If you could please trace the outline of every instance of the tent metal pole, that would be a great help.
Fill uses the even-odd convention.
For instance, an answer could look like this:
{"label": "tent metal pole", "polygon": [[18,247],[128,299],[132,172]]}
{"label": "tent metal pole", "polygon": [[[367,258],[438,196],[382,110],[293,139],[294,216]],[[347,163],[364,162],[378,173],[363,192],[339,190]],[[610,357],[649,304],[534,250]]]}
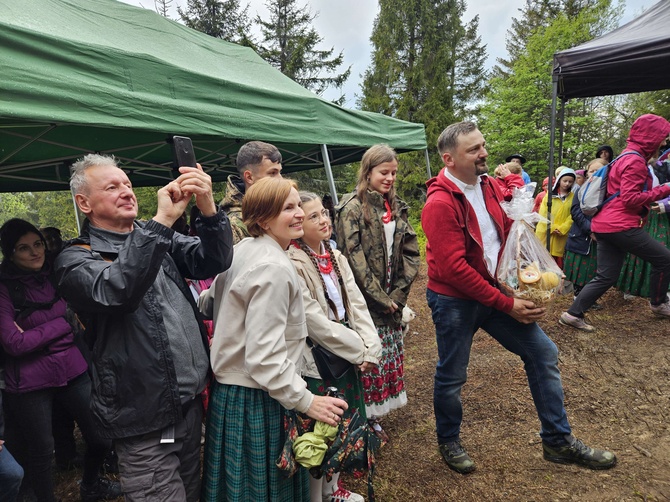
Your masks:
{"label": "tent metal pole", "polygon": [[326,144],[320,144],[323,161],[324,166],[334,205],[340,204],[339,203],[333,176],[330,162],[329,155]]}
{"label": "tent metal pole", "polygon": [[[551,118],[550,131],[550,141],[548,178],[547,195],[547,219],[551,220],[552,199],[551,195],[552,185],[553,187],[552,175],[554,171],[554,153],[555,137],[556,115],[558,81],[556,75],[553,76],[552,91]],[[551,231],[548,223],[546,235],[546,246],[549,251],[550,249],[550,243]]]}
{"label": "tent metal pole", "polygon": [[563,151],[564,129],[565,123],[564,119],[565,105],[565,100],[561,99],[561,105],[559,111],[559,137],[558,158],[558,162],[559,166],[563,164]]}
{"label": "tent metal pole", "polygon": [[427,169],[427,175],[428,179],[432,178],[431,168],[430,163],[428,148],[424,149],[426,163]]}

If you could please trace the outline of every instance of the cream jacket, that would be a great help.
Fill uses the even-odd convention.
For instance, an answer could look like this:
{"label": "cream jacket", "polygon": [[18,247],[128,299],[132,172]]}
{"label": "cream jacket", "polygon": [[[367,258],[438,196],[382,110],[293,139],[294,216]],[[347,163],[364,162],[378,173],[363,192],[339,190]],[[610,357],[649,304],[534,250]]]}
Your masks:
{"label": "cream jacket", "polygon": [[211,350],[211,363],[215,378],[219,383],[262,389],[286,408],[305,412],[310,408],[314,395],[307,390],[305,381],[301,377],[307,330],[300,283],[295,269],[277,242],[266,235],[256,238],[246,238],[235,245],[232,265],[229,270],[218,275],[209,290],[202,293],[199,300],[199,307],[202,313],[214,321],[214,332]]}
{"label": "cream jacket", "polygon": [[[339,251],[334,250],[334,257],[341,271],[349,302],[345,307],[350,314],[348,320],[351,329],[337,322],[330,320],[328,316],[329,308],[326,300],[320,275],[307,254],[293,245],[288,248],[287,255],[295,266],[299,276],[301,286],[309,337],[317,344],[322,346],[357,366],[367,361],[378,365],[382,349],[379,335],[370,315],[364,298],[358,287],[348,262]],[[304,351],[305,365],[303,375],[320,379],[310,348],[305,344]]]}

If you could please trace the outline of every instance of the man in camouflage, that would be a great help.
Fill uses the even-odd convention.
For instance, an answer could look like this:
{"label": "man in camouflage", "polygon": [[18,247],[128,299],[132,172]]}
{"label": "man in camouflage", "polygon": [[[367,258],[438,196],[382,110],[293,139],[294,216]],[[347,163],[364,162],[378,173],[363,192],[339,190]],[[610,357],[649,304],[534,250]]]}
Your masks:
{"label": "man in camouflage", "polygon": [[252,141],[243,145],[238,152],[236,163],[239,176],[229,175],[227,183],[226,194],[220,205],[221,209],[228,215],[233,233],[233,240],[235,244],[244,238],[250,236],[243,222],[241,210],[243,197],[247,189],[255,182],[265,177],[281,176],[282,164],[282,155],[274,145],[258,141]]}

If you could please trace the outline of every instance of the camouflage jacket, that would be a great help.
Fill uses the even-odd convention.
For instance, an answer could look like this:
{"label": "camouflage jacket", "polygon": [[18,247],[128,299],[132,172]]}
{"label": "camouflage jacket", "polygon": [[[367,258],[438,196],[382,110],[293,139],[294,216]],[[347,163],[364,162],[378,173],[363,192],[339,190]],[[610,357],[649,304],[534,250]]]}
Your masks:
{"label": "camouflage jacket", "polygon": [[[408,221],[408,206],[398,198],[399,216],[395,217],[396,225],[392,250],[390,289],[385,289],[388,261],[386,239],[381,219],[386,210],[382,195],[373,191],[368,191],[368,199],[371,209],[371,221],[369,225],[365,224],[361,203],[355,193],[346,194],[336,209],[335,222],[338,248],[347,258],[359,287],[363,293],[375,325],[399,325],[410,288],[419,270],[420,256],[416,234]],[[398,305],[398,311],[393,315],[384,313],[391,305],[392,301]]]}
{"label": "camouflage jacket", "polygon": [[227,181],[226,192],[225,196],[220,205],[220,207],[228,216],[233,234],[233,243],[236,244],[244,238],[250,236],[243,222],[241,207],[245,189],[243,181],[239,177],[234,175],[230,175]]}

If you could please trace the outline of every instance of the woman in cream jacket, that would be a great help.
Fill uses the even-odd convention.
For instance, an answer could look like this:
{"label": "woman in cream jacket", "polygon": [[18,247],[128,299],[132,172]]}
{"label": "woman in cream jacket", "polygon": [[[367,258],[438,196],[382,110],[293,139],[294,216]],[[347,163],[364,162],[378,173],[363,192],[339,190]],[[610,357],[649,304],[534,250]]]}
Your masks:
{"label": "woman in cream jacket", "polygon": [[202,500],[251,501],[270,500],[278,502],[308,501],[308,472],[302,468],[292,477],[286,478],[275,465],[285,441],[283,423],[284,409],[302,412],[315,419],[336,426],[347,405],[342,399],[312,394],[301,377],[307,330],[300,284],[295,270],[284,253],[292,240],[301,237],[304,215],[294,182],[279,178],[264,178],[253,184],[245,195],[242,207],[244,222],[251,236],[235,245],[233,263],[227,271],[218,275],[209,290],[201,294],[199,306],[204,315],[214,319],[214,332],[211,350],[211,361],[214,377],[209,407],[205,448]]}

